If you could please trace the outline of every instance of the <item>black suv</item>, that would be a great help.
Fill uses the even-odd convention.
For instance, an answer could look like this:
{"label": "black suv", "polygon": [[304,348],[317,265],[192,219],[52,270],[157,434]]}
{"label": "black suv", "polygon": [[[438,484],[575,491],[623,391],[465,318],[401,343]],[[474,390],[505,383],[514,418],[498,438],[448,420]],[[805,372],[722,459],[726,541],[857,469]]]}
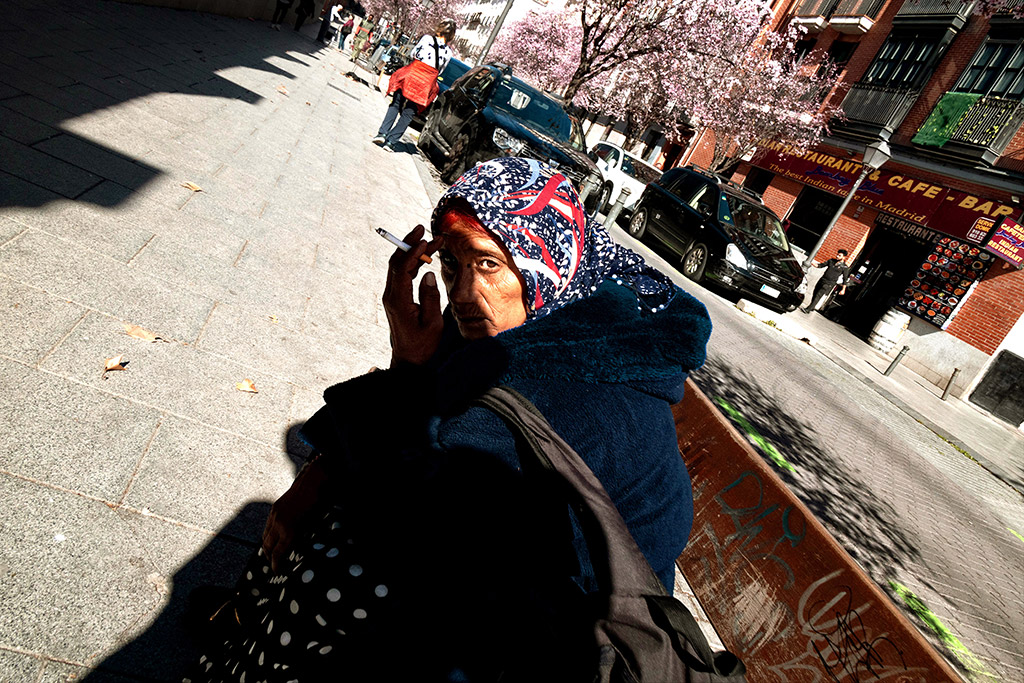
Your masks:
{"label": "black suv", "polygon": [[586,145],[580,123],[566,113],[558,101],[510,74],[508,66],[488,64],[472,69],[453,83],[432,105],[417,145],[428,157],[435,147],[444,158],[439,165],[443,181],[453,182],[466,170],[477,163],[504,156],[517,156],[537,159],[557,168],[580,189],[584,178],[597,168],[586,152]]}
{"label": "black suv", "polygon": [[633,237],[653,236],[681,257],[680,269],[689,279],[699,282],[705,279],[778,310],[793,311],[802,301],[806,286],[803,270],[791,251],[782,225],[777,217],[753,194],[718,177],[693,170],[676,168],[668,171],[658,180],[648,185],[635,206],[628,230]]}

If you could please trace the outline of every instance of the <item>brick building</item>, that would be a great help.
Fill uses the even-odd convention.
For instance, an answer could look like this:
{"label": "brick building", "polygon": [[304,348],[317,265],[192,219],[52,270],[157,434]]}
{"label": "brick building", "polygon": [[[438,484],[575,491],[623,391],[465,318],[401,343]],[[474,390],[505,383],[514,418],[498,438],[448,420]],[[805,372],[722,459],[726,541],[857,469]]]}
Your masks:
{"label": "brick building", "polygon": [[[765,205],[790,222],[789,235],[796,253],[809,251],[819,239],[859,174],[866,145],[882,139],[890,144],[891,160],[867,176],[820,249],[818,260],[830,259],[840,247],[850,251],[855,279],[833,312],[834,320],[865,336],[885,313],[894,308],[910,315],[911,323],[901,342],[911,349],[904,363],[937,385],[944,387],[955,367],[961,369],[953,391],[1012,424],[1024,423],[1024,272],[1012,261],[1013,241],[1022,237],[1005,219],[1024,221],[1024,22],[1004,13],[987,18],[973,14],[973,4],[930,0],[800,0],[780,9],[780,19],[801,23],[809,32],[800,47],[810,66],[823,54],[844,65],[839,85],[829,97],[841,98],[847,121],[834,122],[830,135],[816,148],[799,154],[768,143],[738,167],[733,179],[763,194]],[[697,138],[681,162],[705,166],[710,132]]]}

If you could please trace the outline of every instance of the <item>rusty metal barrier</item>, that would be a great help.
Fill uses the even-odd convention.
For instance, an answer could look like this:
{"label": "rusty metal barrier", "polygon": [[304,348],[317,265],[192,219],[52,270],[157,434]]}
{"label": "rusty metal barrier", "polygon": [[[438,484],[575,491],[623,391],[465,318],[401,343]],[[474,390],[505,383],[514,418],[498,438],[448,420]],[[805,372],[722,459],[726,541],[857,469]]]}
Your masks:
{"label": "rusty metal barrier", "polygon": [[930,683],[962,680],[845,551],[698,388],[688,380],[685,399],[673,408],[680,448],[693,482],[695,513],[691,540],[677,562],[726,647],[745,661],[751,683],[855,682]]}

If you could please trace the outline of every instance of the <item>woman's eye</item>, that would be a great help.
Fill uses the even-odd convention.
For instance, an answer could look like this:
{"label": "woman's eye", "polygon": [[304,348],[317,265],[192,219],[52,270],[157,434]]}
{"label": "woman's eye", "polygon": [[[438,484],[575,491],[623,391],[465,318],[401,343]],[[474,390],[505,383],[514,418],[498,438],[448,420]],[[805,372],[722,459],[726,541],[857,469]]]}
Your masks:
{"label": "woman's eye", "polygon": [[484,258],[486,259],[482,259],[480,263],[482,267],[489,269],[493,269],[499,267],[500,263],[493,259],[488,259]]}
{"label": "woman's eye", "polygon": [[450,253],[445,251],[438,252],[439,259],[443,268],[450,269],[454,269],[456,266],[456,260]]}

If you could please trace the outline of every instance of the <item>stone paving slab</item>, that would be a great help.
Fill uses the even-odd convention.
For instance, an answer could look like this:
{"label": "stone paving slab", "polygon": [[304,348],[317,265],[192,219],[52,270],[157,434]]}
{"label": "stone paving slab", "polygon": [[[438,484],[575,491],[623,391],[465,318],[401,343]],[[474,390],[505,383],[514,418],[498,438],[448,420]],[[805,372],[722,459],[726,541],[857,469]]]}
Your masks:
{"label": "stone paving slab", "polygon": [[70,198],[79,196],[103,180],[101,176],[57,159],[35,149],[0,136],[0,158],[4,159],[4,170],[39,186]]}
{"label": "stone paving slab", "polygon": [[[43,364],[43,368],[82,383],[179,416],[187,416],[200,422],[263,442],[271,441],[283,430],[291,397],[291,387],[257,366],[238,364],[181,343],[149,343],[126,336],[120,320],[97,314],[90,314]],[[104,359],[122,354],[129,363],[125,371],[110,373],[103,379],[100,373]],[[254,394],[237,391],[236,384],[247,378],[253,380],[259,392]]]}
{"label": "stone paving slab", "polygon": [[[279,448],[257,445],[250,440],[196,423],[171,417],[163,421],[140,465],[124,503],[136,509],[147,509],[159,516],[210,530],[217,530],[239,515],[247,499],[276,500],[290,485],[295,472],[286,453]],[[266,519],[250,518],[242,521],[242,532],[248,538],[256,538]],[[282,420],[279,437],[281,444],[285,442]],[[265,438],[273,434],[265,431],[260,434]],[[181,463],[190,463],[187,469]]]}
{"label": "stone paving slab", "polygon": [[53,237],[35,230],[29,230],[16,240],[7,243],[0,251],[0,273],[14,280],[49,292],[59,297],[136,324],[142,325],[170,338],[189,340],[196,338],[213,305],[213,301],[205,297],[176,290],[164,282],[97,252],[90,252],[75,243]]}
{"label": "stone paving slab", "polygon": [[55,297],[41,290],[25,286],[0,276],[0,299],[2,310],[0,317],[0,355],[31,366],[41,361],[86,314],[88,309]]}
{"label": "stone paving slab", "polygon": [[152,231],[138,228],[119,220],[115,214],[77,203],[58,203],[47,206],[44,210],[13,209],[4,211],[16,223],[60,239],[76,243],[86,249],[98,252],[126,264],[155,236]]}
{"label": "stone paving slab", "polygon": [[6,538],[0,560],[6,567],[5,580],[0,583],[0,603],[6,607],[0,625],[0,648],[16,648],[74,662],[86,662],[91,655],[106,648],[130,624],[153,609],[161,600],[154,585],[147,583],[147,571],[131,563],[138,554],[138,541],[118,514],[105,502],[9,477],[0,477],[0,497],[7,501],[18,500],[18,506],[1,506],[0,519]]}
{"label": "stone paving slab", "polygon": [[[4,414],[4,429],[20,438],[6,445],[0,456],[0,469],[33,480],[43,481],[107,501],[119,501],[154,433],[159,416],[158,411],[48,373],[42,373],[0,358],[0,414]],[[98,376],[103,366],[103,358],[91,362],[92,374]],[[50,415],[49,420],[40,420],[39,415]]]}
{"label": "stone paving slab", "polygon": [[0,680],[4,683],[13,683],[34,682],[38,680],[43,671],[45,664],[43,660],[27,655],[0,649]]}

